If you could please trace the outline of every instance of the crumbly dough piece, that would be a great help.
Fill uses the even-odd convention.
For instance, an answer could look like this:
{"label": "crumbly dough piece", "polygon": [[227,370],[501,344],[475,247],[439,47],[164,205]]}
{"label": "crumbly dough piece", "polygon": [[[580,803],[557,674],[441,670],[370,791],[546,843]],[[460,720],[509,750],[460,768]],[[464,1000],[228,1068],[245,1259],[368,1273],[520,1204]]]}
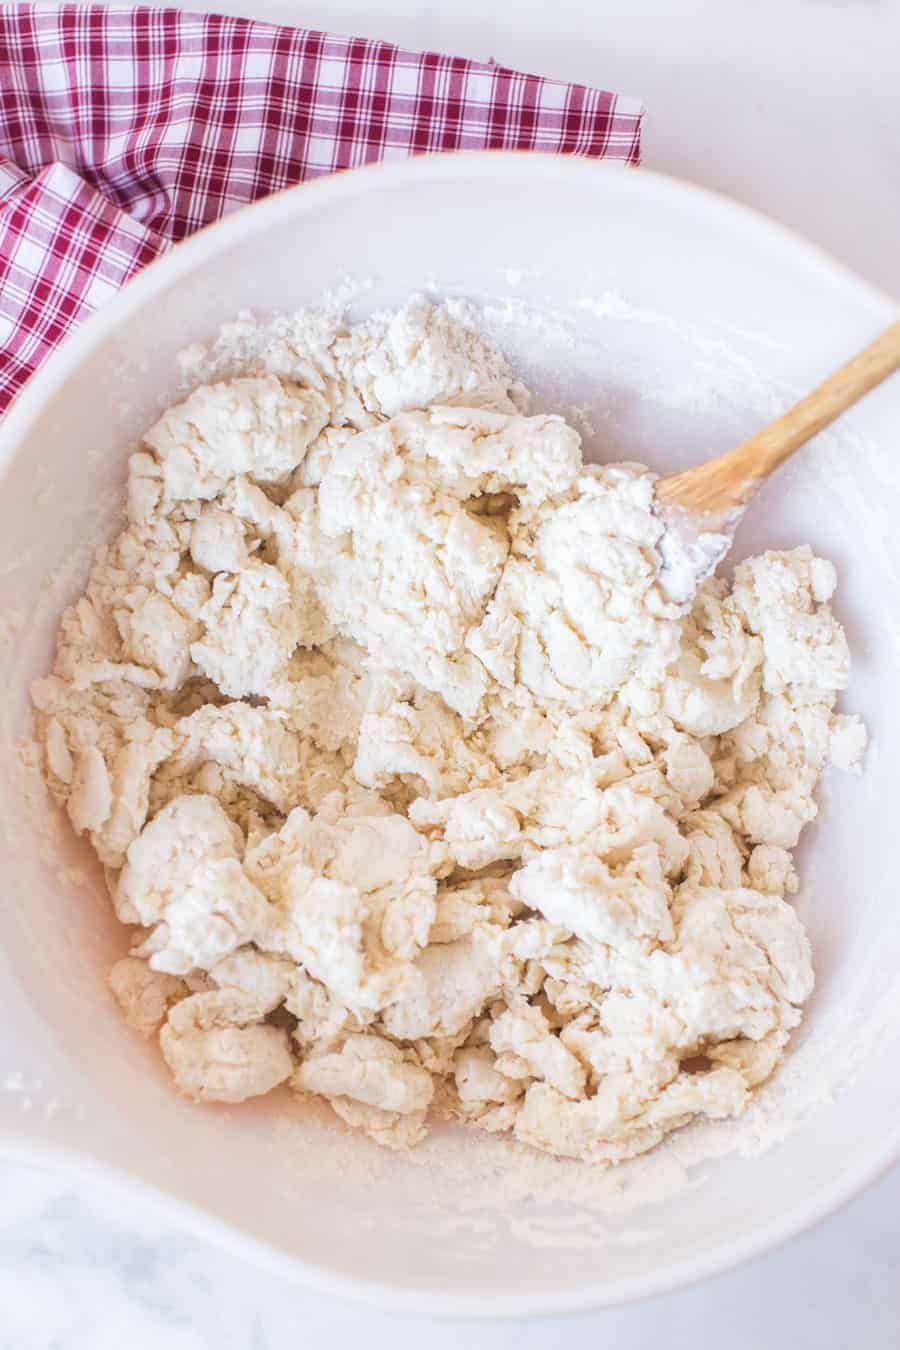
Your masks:
{"label": "crumbly dough piece", "polygon": [[266,931],[259,941],[265,949],[285,953],[353,1011],[378,1010],[395,1001],[416,981],[413,960],[425,948],[436,910],[437,876],[449,870],[446,848],[419,835],[407,819],[373,795],[359,791],[352,796],[337,792],[325,799],[315,817],[300,807],[291,812],[281,829],[247,852],[244,871],[271,903]]}
{"label": "crumbly dough piece", "polygon": [[253,1096],[263,1095],[288,1080],[293,1068],[287,1031],[262,1022],[259,1006],[230,991],[209,991],[190,995],[171,1009],[159,1033],[162,1054],[180,1091],[198,1102],[239,1102]]}
{"label": "crumbly dough piece", "polygon": [[268,907],[264,895],[254,886],[241,865],[244,838],[215,798],[198,793],[176,797],[155,816],[129,848],[125,865],[119,875],[113,898],[119,919],[151,930],[136,952],[147,956],[152,969],[182,976],[195,969],[206,970],[241,945],[252,940],[266,927]]}
{"label": "crumbly dough piece", "polygon": [[315,581],[321,605],[336,628],[360,642],[378,663],[404,671],[462,715],[476,717],[487,688],[487,670],[466,641],[477,628],[506,564],[510,539],[500,517],[476,514],[468,505],[473,499],[516,490],[525,502],[538,502],[571,486],[579,463],[578,436],[558,418],[527,418],[465,409],[439,408],[402,414],[353,438],[333,460],[318,489],[318,528],[331,543]]}
{"label": "crumbly dough piece", "polygon": [[320,394],[270,376],[240,378],[224,383],[200,386],[184,402],[169,409],[143,438],[160,466],[163,497],[175,501],[191,499],[215,500],[234,476],[248,473],[259,483],[276,483],[290,473],[302,459],[307,448],[327,423],[329,408]]}
{"label": "crumbly dough piece", "polygon": [[297,1090],[324,1096],[347,1123],[358,1125],[379,1142],[408,1147],[424,1136],[423,1123],[434,1093],[431,1075],[393,1043],[375,1035],[355,1034],[348,1036],[339,1050],[311,1055],[297,1068],[292,1084]]}
{"label": "crumbly dough piece", "polygon": [[805,546],[749,559],[681,604],[663,593],[652,473],[638,464],[584,466],[578,434],[555,416],[527,416],[527,396],[464,302],[415,302],[349,330],[330,312],[231,326],[229,352],[213,352],[214,377],[162,416],[130,459],[126,527],[97,557],[84,594],[62,617],[54,670],[32,690],[48,788],[101,858],[118,918],[132,929],[132,953],[113,965],[109,984],[130,1026],[157,1040],[179,1090],[199,1102],[237,1102],[280,1087],[325,1098],[342,1120],[389,1148],[411,1148],[446,1115],[560,1155],[608,1165],[646,1150],[692,1119],[734,1116],[779,1064],[813,986],[810,948],[790,900],[799,884],[790,853],[816,811],[815,786],[830,763],[857,772],[867,737],[860,721],[834,709],[850,671],[846,639],[831,609],[835,569]]}

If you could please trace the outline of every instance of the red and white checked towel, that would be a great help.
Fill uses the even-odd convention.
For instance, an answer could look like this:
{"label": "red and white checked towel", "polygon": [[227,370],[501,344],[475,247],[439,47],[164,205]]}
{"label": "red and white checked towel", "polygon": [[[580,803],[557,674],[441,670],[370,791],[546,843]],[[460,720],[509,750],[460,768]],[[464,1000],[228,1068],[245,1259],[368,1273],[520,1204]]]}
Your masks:
{"label": "red and white checked towel", "polygon": [[642,107],[601,90],[529,76],[497,65],[402,50],[387,43],[161,8],[110,9],[100,5],[11,3],[0,7],[0,415],[37,366],[75,324],[172,243],[236,207],[305,179],[378,160],[452,149],[526,149],[639,162]]}

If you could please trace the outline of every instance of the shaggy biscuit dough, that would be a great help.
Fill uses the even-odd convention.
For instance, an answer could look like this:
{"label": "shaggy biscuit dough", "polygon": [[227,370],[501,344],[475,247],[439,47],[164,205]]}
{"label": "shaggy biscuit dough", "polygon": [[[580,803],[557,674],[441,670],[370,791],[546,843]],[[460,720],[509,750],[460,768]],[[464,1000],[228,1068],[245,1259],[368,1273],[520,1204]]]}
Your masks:
{"label": "shaggy biscuit dough", "polygon": [[584,466],[578,434],[556,416],[527,416],[527,396],[463,305],[414,303],[349,330],[318,312],[276,322],[232,378],[202,386],[163,415],[131,458],[126,529],[97,556],[84,596],[62,617],[54,672],[32,689],[48,787],[102,859],[117,916],[133,929],[132,954],[115,964],[109,981],[130,1025],[158,1041],[180,1091],[200,1101],[238,1102],[282,1085],[327,1099],[341,1118],[389,1147],[412,1147],[436,1116],[454,1117],[557,1154],[608,1165],[650,1148],[691,1118],[734,1116],[777,1065],[813,986],[809,943],[787,898],[798,888],[790,851],[815,813],[814,787],[829,762],[856,771],[866,742],[861,722],[833,711],[850,667],[846,640],[830,609],[835,569],[804,546],[747,560],[681,605],[664,594],[652,473],[638,464]]}

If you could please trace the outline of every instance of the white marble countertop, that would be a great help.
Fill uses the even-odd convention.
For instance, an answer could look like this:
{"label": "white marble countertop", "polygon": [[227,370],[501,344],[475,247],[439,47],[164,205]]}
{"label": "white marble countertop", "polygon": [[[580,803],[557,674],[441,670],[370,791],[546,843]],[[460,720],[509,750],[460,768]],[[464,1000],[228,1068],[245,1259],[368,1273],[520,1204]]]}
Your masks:
{"label": "white marble countertop", "polygon": [[[887,291],[900,296],[900,121],[897,90],[900,6],[892,0],[719,0],[715,5],[662,0],[520,0],[490,7],[481,0],[378,0],[314,0],[302,7],[290,0],[193,0],[192,6],[350,32],[502,62],[562,78],[579,79],[642,97],[647,105],[644,163],[730,193],[801,231]],[[405,1350],[426,1341],[430,1350],[498,1350],[558,1344],[637,1350],[658,1343],[670,1350],[717,1344],[732,1350],[843,1350],[848,1346],[895,1350],[900,1342],[900,1172],[895,1170],[840,1213],[775,1252],[700,1286],[630,1307],[532,1324],[431,1322],[380,1315],[309,1295],[197,1240],[109,1191],[87,1190],[60,1173],[0,1162],[0,1350],[272,1350],[327,1341],[332,1350],[365,1344],[368,1350]]]}

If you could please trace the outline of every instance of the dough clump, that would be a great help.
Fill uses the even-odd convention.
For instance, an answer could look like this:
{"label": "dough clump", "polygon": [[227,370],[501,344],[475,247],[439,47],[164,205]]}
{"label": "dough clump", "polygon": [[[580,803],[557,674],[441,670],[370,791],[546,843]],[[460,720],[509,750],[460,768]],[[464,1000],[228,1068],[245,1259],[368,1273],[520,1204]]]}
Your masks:
{"label": "dough clump", "polygon": [[849,673],[848,643],[830,608],[836,571],[805,546],[752,558],[677,605],[663,591],[653,475],[639,464],[584,465],[579,435],[556,416],[528,414],[528,396],[463,304],[417,302],[348,330],[337,317],[310,312],[245,332],[242,368],[209,381],[163,415],[130,458],[126,528],[98,553],[84,594],[61,618],[54,671],[32,689],[47,785],[104,864],[112,904],[134,939],[109,981],[130,1025],[157,1040],[179,1090],[200,1102],[239,1102],[280,1086],[325,1098],[342,1119],[390,1148],[414,1146],[436,1118],[455,1118],[560,1155],[607,1165],[645,1151],[692,1118],[735,1116],[777,1065],[814,984],[809,943],[789,899],[798,887],[790,853],[816,812],[815,785],[829,763],[857,772],[867,736],[861,722],[834,710]]}

